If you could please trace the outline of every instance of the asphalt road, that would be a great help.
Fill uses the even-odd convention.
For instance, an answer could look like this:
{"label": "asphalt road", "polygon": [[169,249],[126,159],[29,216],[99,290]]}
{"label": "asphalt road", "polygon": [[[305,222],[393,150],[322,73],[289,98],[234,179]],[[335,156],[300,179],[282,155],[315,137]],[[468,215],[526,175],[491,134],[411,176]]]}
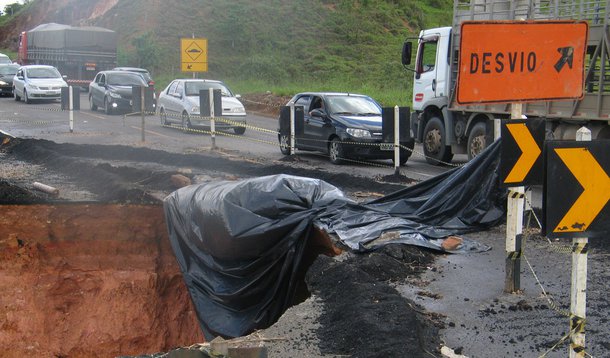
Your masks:
{"label": "asphalt road", "polygon": [[[69,112],[62,110],[59,102],[38,102],[31,104],[16,102],[10,97],[0,97],[0,129],[16,137],[45,139],[60,143],[114,144],[146,147],[180,153],[207,150],[212,149],[212,139],[210,133],[200,132],[185,133],[179,128],[173,128],[161,125],[158,115],[146,115],[142,132],[142,117],[138,115],[126,116],[122,114],[106,115],[101,110],[90,111],[87,93],[81,93],[81,110],[73,112],[73,131],[70,132]],[[255,113],[249,113],[247,117],[248,127],[244,135],[238,136],[232,133],[218,133],[214,139],[216,147],[222,152],[262,162],[271,162],[282,159],[277,139],[277,119]],[[339,166],[331,164],[327,158],[321,153],[298,151],[298,164],[335,172],[340,172],[367,177],[384,176],[394,174],[395,169],[391,160],[383,160],[362,162],[358,161],[350,162]],[[425,180],[452,168],[449,166],[433,166],[428,164],[420,153],[424,153],[421,146],[417,145],[413,154],[406,165],[400,168],[400,174],[416,180]],[[467,159],[465,155],[456,155],[453,163],[458,165],[465,163]]]}

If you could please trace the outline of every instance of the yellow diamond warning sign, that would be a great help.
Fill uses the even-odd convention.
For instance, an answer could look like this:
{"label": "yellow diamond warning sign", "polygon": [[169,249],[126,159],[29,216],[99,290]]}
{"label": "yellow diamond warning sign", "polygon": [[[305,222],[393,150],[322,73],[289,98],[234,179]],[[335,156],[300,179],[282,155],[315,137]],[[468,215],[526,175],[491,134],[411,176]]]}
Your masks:
{"label": "yellow diamond warning sign", "polygon": [[181,68],[182,72],[207,72],[207,39],[203,38],[181,38]]}

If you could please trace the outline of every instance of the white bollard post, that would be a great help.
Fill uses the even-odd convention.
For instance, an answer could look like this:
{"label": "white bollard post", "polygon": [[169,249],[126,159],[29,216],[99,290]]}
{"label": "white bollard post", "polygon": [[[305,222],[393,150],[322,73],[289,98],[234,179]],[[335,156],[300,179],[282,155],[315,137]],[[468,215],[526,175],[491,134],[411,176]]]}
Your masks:
{"label": "white bollard post", "polygon": [[295,108],[294,103],[291,103],[290,106],[290,152],[291,154],[295,154]]}
{"label": "white bollard post", "polygon": [[73,133],[74,123],[73,104],[73,87],[71,86],[70,85],[68,89],[69,105],[69,123],[70,133]]}
{"label": "white bollard post", "polygon": [[145,87],[141,85],[141,95],[140,93],[141,99],[141,109],[140,107],[141,113],[141,141],[145,143],[145,109],[146,111],[145,102]]}
{"label": "white bollard post", "polygon": [[215,136],[215,125],[214,98],[214,93],[212,88],[210,88],[209,91],[210,114],[211,134],[211,146],[213,150],[216,149]]}
{"label": "white bollard post", "polygon": [[[571,335],[570,339],[569,358],[577,358],[585,357],[585,331],[586,309],[587,266],[588,237],[582,237],[580,238],[573,238],[572,243],[571,301],[570,310],[570,329]],[[591,132],[587,127],[582,127],[576,132],[576,141],[591,141]]]}
{"label": "white bollard post", "polygon": [[[506,246],[505,275],[505,292],[514,293],[520,291],[520,259],[522,251],[522,247],[521,243],[522,237],[524,206],[524,193],[525,191],[523,186],[511,188],[507,200]],[[511,106],[511,119],[520,119],[522,116],[522,103],[513,103]],[[498,129],[493,131],[499,133]]]}
{"label": "white bollard post", "polygon": [[395,105],[394,110],[394,157],[395,175],[400,175],[400,122],[399,107]]}

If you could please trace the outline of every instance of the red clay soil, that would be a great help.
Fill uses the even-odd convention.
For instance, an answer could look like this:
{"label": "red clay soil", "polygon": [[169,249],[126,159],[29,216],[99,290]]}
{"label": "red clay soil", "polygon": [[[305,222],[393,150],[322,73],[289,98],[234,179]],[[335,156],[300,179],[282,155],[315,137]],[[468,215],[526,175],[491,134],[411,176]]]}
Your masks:
{"label": "red clay soil", "polygon": [[159,352],[204,341],[186,288],[168,240],[162,206],[56,204],[52,205],[0,205],[0,322],[0,351],[3,357],[105,357]]}

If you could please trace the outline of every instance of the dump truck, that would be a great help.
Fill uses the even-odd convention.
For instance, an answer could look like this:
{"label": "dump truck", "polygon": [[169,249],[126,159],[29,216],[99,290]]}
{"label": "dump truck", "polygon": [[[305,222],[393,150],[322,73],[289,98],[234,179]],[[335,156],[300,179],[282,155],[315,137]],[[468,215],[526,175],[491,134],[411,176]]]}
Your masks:
{"label": "dump truck", "polygon": [[24,31],[20,35],[17,62],[22,65],[41,64],[55,66],[66,78],[67,84],[88,89],[89,84],[99,71],[113,69],[117,64],[117,35],[114,31],[99,27],[76,27],[54,23],[47,23],[38,26],[28,31]]}
{"label": "dump truck", "polygon": [[[452,26],[421,30],[417,39],[406,39],[402,53],[402,64],[414,72],[411,125],[412,134],[417,142],[422,143],[427,162],[434,164],[450,162],[455,154],[468,154],[469,159],[474,157],[493,141],[493,126],[494,120],[511,118],[511,103],[479,103],[460,105],[456,99],[461,26],[464,21],[485,21],[508,20],[522,21],[559,20],[588,21],[588,32],[584,64],[584,96],[576,100],[551,100],[522,102],[522,114],[528,118],[539,118],[544,120],[548,139],[575,139],[578,128],[585,126],[591,130],[593,139],[610,139],[610,82],[606,81],[610,74],[608,37],[609,31],[610,1],[585,0],[455,0],[454,5]],[[413,65],[411,59],[412,52],[416,53]]]}

